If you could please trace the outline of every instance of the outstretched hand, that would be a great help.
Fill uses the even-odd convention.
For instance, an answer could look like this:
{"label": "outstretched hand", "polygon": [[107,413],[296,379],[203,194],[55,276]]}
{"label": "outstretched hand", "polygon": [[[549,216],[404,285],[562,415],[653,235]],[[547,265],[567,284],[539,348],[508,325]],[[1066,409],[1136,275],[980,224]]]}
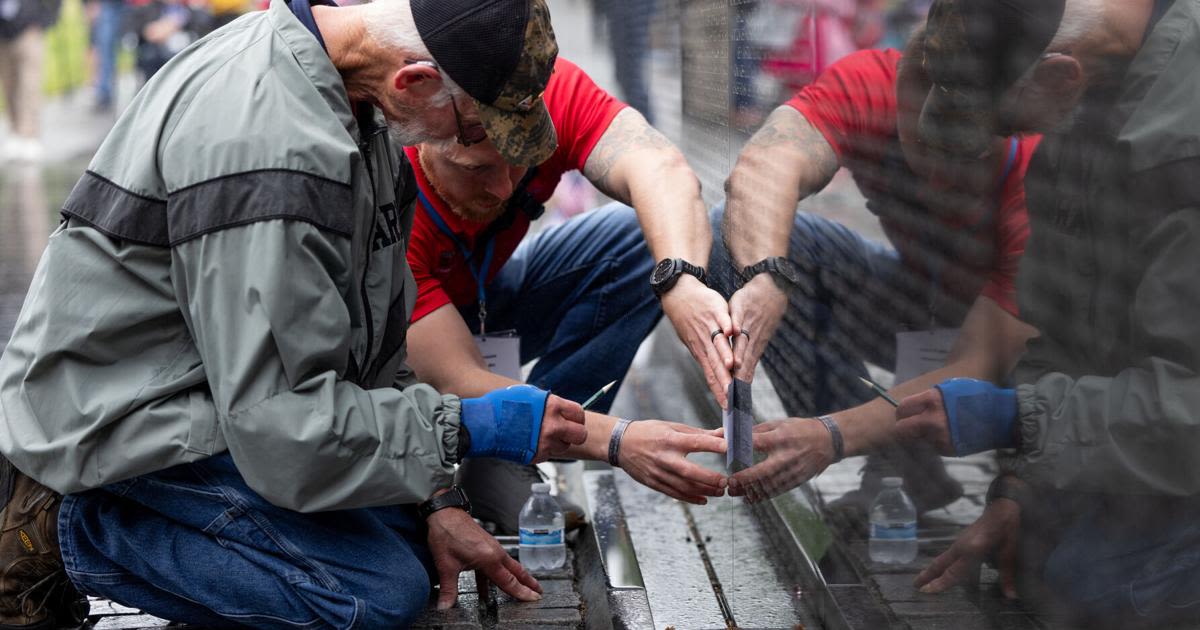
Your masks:
{"label": "outstretched hand", "polygon": [[824,470],[832,463],[834,455],[830,433],[821,423],[810,419],[789,418],[782,420],[771,421],[756,425],[753,430],[753,446],[756,452],[766,453],[766,459],[733,475],[729,482],[729,493],[734,496],[744,496],[752,503],[762,501],[787,491],[803,483]]}
{"label": "outstretched hand", "polygon": [[915,578],[914,584],[922,593],[940,593],[956,585],[972,581],[978,574],[979,568],[984,559],[993,554],[1001,577],[1001,589],[1006,598],[1014,599],[1018,596],[1015,582],[1020,521],[1020,504],[1008,498],[998,498],[988,505],[979,519],[961,533],[949,550],[941,554]]}
{"label": "outstretched hand", "polygon": [[427,521],[428,529],[427,541],[437,570],[440,587],[437,603],[438,610],[454,607],[458,593],[458,576],[462,570],[477,569],[502,590],[518,600],[525,601],[536,601],[541,599],[541,587],[522,565],[510,556],[491,535],[484,531],[465,510],[455,508],[445,508],[430,515]]}
{"label": "outstretched hand", "polygon": [[707,431],[686,425],[658,420],[641,420],[630,424],[622,440],[618,457],[620,467],[644,485],[679,500],[701,505],[707,503],[707,497],[722,496],[725,492],[726,480],[723,474],[708,469],[685,458],[690,453],[697,452],[726,453],[726,443],[719,430]]}

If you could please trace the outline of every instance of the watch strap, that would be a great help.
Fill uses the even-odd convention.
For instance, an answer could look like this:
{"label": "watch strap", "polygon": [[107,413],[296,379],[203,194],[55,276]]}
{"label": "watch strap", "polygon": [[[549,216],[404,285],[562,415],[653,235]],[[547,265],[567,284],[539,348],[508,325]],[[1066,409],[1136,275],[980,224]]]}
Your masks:
{"label": "watch strap", "polygon": [[450,490],[418,504],[417,508],[418,514],[424,519],[428,519],[433,513],[442,509],[454,507],[461,508],[469,514],[471,513],[471,504],[464,490],[460,487],[456,485],[450,488]]}
{"label": "watch strap", "polygon": [[791,266],[792,264],[790,260],[782,256],[775,257],[769,257],[742,269],[739,275],[743,284],[750,281],[753,278],[761,273],[766,272],[771,273],[773,278],[781,279],[789,284],[793,283],[785,274],[781,272],[781,267],[785,265]]}
{"label": "watch strap", "polygon": [[679,263],[681,271],[697,278],[702,283],[706,283],[706,270],[704,267],[690,263],[683,259],[677,259]]}

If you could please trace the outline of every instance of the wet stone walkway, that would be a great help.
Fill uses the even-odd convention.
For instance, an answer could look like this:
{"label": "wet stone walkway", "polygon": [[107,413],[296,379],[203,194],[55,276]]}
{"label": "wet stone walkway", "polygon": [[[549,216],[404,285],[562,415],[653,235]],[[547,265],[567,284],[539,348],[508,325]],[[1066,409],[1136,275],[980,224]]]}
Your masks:
{"label": "wet stone walkway", "polygon": [[[964,485],[964,496],[944,508],[924,514],[918,522],[919,551],[915,560],[909,564],[889,565],[873,562],[869,557],[865,532],[860,525],[839,521],[832,511],[824,511],[836,543],[877,603],[882,603],[883,618],[876,615],[874,621],[861,627],[866,628],[926,630],[1049,630],[1061,627],[1050,619],[1042,618],[1003,598],[998,587],[998,572],[986,566],[982,569],[978,587],[957,587],[946,593],[934,595],[920,593],[913,586],[913,580],[919,572],[950,546],[964,527],[975,521],[982,512],[987,487],[997,471],[994,455],[982,454],[966,458],[945,460],[949,473]],[[859,486],[859,471],[865,462],[864,457],[853,457],[833,465],[810,484],[820,503],[826,505]],[[844,587],[833,584],[830,588],[835,591]]]}

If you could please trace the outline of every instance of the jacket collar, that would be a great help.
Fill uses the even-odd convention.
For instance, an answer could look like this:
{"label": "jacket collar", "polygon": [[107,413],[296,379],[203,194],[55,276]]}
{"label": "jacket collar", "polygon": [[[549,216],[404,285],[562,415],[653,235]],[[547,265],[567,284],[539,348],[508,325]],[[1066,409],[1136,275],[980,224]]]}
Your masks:
{"label": "jacket collar", "polygon": [[353,132],[353,137],[357,137],[357,124],[340,74],[319,41],[297,18],[285,0],[271,0],[267,13],[273,29],[297,60],[302,70],[345,127]]}

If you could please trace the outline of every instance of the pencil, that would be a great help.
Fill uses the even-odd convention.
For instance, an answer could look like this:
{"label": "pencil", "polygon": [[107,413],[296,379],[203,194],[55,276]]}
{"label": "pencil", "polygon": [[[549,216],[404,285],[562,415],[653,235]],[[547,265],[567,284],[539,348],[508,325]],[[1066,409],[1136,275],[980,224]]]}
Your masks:
{"label": "pencil", "polygon": [[894,407],[898,407],[898,403],[887,393],[885,389],[870,379],[864,378],[860,376],[859,378],[864,384],[872,389],[881,397]]}
{"label": "pencil", "polygon": [[600,389],[583,403],[582,404],[582,409],[586,410],[591,405],[608,392],[616,385],[617,381],[614,380]]}

